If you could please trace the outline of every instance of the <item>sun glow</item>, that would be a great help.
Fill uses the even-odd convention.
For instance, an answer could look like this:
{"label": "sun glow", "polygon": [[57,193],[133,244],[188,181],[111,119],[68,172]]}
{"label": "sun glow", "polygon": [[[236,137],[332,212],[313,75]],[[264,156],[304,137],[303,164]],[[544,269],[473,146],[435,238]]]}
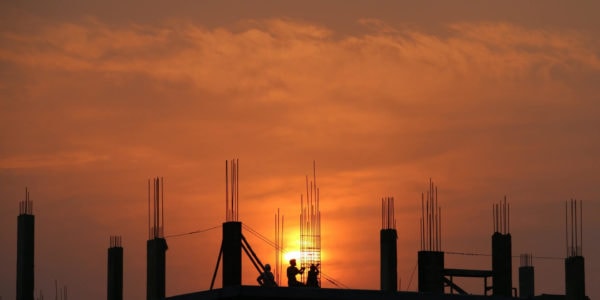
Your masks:
{"label": "sun glow", "polygon": [[296,259],[300,264],[301,256],[301,252],[299,251],[288,251],[282,254],[284,259],[283,264],[288,264],[291,259]]}

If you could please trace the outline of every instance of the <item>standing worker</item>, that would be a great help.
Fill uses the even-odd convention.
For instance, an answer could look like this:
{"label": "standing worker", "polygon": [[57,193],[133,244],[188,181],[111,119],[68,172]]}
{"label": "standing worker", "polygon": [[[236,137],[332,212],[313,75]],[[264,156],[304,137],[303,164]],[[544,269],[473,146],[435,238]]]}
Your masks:
{"label": "standing worker", "polygon": [[303,266],[300,270],[296,266],[296,260],[294,259],[289,260],[290,266],[287,268],[288,286],[289,287],[305,286],[302,282],[297,281],[296,276],[298,274],[303,274],[303,273],[305,269]]}

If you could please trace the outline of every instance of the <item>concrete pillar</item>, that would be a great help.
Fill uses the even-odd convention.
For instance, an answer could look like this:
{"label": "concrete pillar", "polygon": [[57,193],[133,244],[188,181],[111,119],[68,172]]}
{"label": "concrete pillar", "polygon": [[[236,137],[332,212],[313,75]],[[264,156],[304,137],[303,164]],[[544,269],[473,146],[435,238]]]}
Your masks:
{"label": "concrete pillar", "polygon": [[34,300],[34,237],[35,217],[31,214],[23,213],[18,216],[17,241],[17,300]]}
{"label": "concrete pillar", "polygon": [[496,295],[508,297],[512,297],[512,266],[511,243],[511,234],[502,234],[497,232],[492,235],[492,261],[493,295]]}
{"label": "concrete pillar", "polygon": [[165,291],[166,279],[165,275],[166,269],[166,251],[168,248],[165,238],[155,238],[147,241],[147,300],[161,300],[165,298]]}
{"label": "concrete pillar", "polygon": [[380,232],[380,281],[382,291],[397,291],[397,233],[395,229],[382,229]]}
{"label": "concrete pillar", "polygon": [[444,273],[444,252],[436,251],[418,251],[418,292],[426,292],[444,294],[444,283],[443,279]]}
{"label": "concrete pillar", "polygon": [[222,271],[223,281],[223,287],[232,286],[240,286],[242,282],[242,222],[231,221],[223,223],[223,267]]}
{"label": "concrete pillar", "polygon": [[535,292],[534,287],[534,266],[520,266],[519,269],[519,298],[529,298],[533,297]]}
{"label": "concrete pillar", "polygon": [[107,300],[123,300],[123,249],[120,245],[112,245],[108,250],[108,260],[107,283]]}
{"label": "concrete pillar", "polygon": [[566,300],[583,300],[586,298],[585,293],[585,279],[584,260],[583,256],[572,256],[565,259],[565,292]]}

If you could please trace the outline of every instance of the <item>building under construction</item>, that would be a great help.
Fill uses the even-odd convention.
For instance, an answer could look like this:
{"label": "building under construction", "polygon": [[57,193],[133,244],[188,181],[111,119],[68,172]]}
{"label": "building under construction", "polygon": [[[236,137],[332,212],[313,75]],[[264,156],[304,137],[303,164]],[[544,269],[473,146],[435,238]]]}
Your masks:
{"label": "building under construction", "polygon": [[[242,232],[243,225],[239,213],[239,161],[225,162],[225,221],[222,225],[222,240],[209,290],[174,296],[165,295],[167,244],[164,235],[164,182],[161,177],[148,181],[148,226],[146,288],[147,300],[260,299],[317,299],[321,300],[404,299],[484,300],[495,299],[586,300],[584,260],[582,252],[582,201],[571,200],[565,203],[565,235],[566,247],[565,270],[565,295],[536,294],[534,283],[535,273],[531,254],[522,254],[519,271],[518,286],[514,286],[512,275],[512,246],[510,230],[510,206],[506,198],[492,206],[494,230],[491,236],[491,269],[474,270],[470,269],[447,268],[444,263],[444,253],[442,245],[442,212],[438,197],[438,188],[430,179],[426,192],[421,194],[420,249],[416,255],[418,262],[418,292],[398,291],[397,260],[397,238],[394,197],[381,198],[380,263],[380,290],[370,290],[274,286],[270,287],[242,285],[242,256],[246,254],[259,274],[265,272],[265,267]],[[317,266],[320,274],[321,256],[321,222],[319,189],[316,182],[316,169],[313,163],[313,180],[306,179],[306,197],[301,196],[300,213],[301,266]],[[19,207],[17,253],[17,300],[33,300],[34,217],[28,191]],[[122,300],[123,284],[123,249],[120,236],[111,236],[108,253],[107,300]],[[472,295],[453,280],[461,277],[478,278],[482,279],[484,294]],[[281,254],[283,221],[278,214],[276,218],[276,241],[277,256]],[[222,275],[222,288],[213,288],[219,267]]]}
{"label": "building under construction", "polygon": [[[223,225],[223,242],[221,248],[223,263],[223,288],[213,289],[213,283],[210,290],[168,297],[171,300],[234,299],[320,299],[324,300],[401,299],[410,300],[414,299],[481,300],[497,299],[580,300],[590,299],[585,295],[585,282],[584,262],[581,249],[581,203],[573,200],[567,203],[566,212],[567,257],[565,261],[565,277],[566,289],[564,295],[535,294],[534,285],[534,271],[531,254],[522,254],[518,288],[513,286],[512,273],[512,248],[510,230],[510,206],[506,198],[492,207],[494,230],[491,236],[492,256],[491,269],[479,270],[448,268],[444,265],[444,254],[442,246],[442,233],[441,210],[438,200],[438,191],[434,183],[430,179],[427,191],[422,194],[420,227],[421,239],[421,250],[417,253],[418,261],[418,292],[397,291],[397,234],[394,213],[394,199],[390,197],[382,198],[382,209],[380,239],[380,290],[369,290],[293,287],[266,287],[241,285],[241,263],[242,251],[251,256],[256,256],[241,233],[241,222],[237,219],[238,213],[233,211],[236,220],[227,220]],[[320,227],[320,214],[313,213],[313,206],[318,213],[319,194],[315,175],[312,183],[307,181],[307,194],[311,195],[301,205],[301,221],[312,226],[316,217]],[[472,295],[453,280],[458,277],[482,278],[484,294],[480,295]],[[257,258],[250,258],[259,273],[264,271],[264,267]],[[313,226],[300,234],[316,233]],[[228,207],[238,207],[237,198]],[[235,262],[225,267],[225,261]],[[304,248],[311,252],[316,248]],[[308,240],[314,240],[314,234]]]}

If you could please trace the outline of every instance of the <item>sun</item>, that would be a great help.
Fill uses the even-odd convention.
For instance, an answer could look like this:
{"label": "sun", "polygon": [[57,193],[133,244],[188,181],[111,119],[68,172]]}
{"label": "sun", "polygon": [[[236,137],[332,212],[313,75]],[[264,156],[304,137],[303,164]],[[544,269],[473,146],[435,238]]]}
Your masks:
{"label": "sun", "polygon": [[283,264],[287,264],[291,259],[295,259],[299,262],[301,258],[301,252],[299,251],[288,251],[283,253]]}

